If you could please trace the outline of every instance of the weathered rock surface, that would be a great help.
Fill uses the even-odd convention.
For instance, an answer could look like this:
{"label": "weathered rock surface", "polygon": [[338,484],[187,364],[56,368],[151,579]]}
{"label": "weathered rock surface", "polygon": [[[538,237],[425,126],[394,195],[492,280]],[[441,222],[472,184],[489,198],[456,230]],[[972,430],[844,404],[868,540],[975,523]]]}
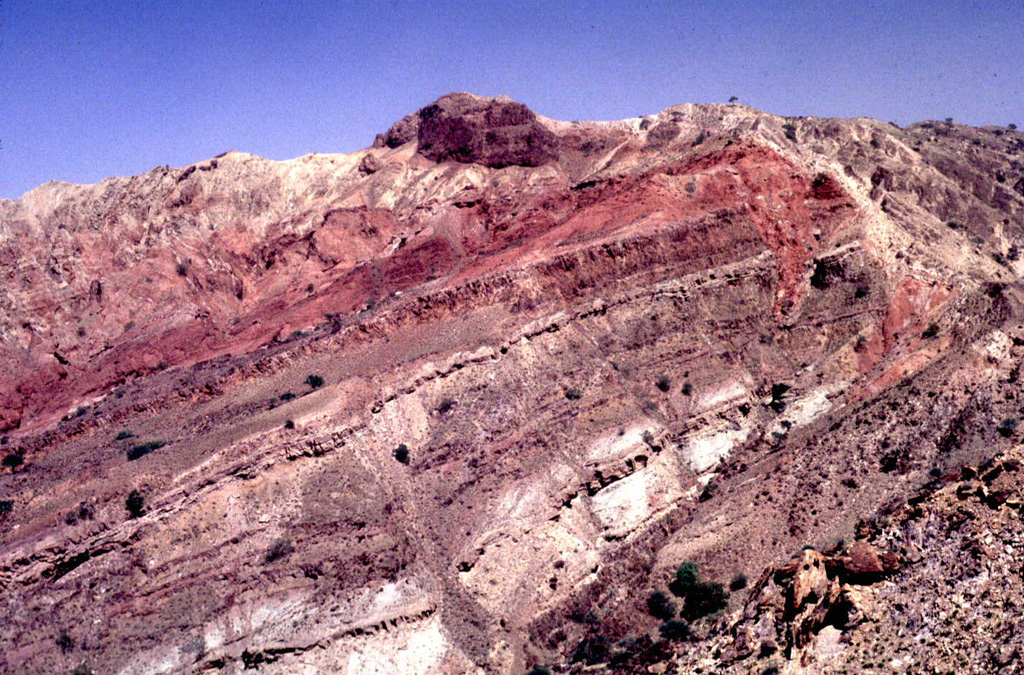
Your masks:
{"label": "weathered rock surface", "polygon": [[[927,123],[903,129],[871,120],[784,119],[736,105],[678,106],[648,117],[607,123],[549,121],[510,100],[450,95],[397,123],[366,151],[274,162],[235,152],[194,165],[84,186],[50,183],[0,207],[0,424],[5,460],[0,480],[0,672],[61,673],[85,663],[97,673],[520,673],[539,663],[566,670],[578,646],[636,639],[648,667],[765,668],[762,650],[791,669],[860,655],[848,640],[884,631],[899,583],[925,599],[958,573],[935,547],[943,514],[910,547],[891,529],[856,533],[882,506],[890,515],[925,482],[1016,449],[1020,359],[1024,356],[1019,249],[1024,242],[1021,133]],[[735,593],[728,612],[692,627],[701,641],[666,644],[643,604],[683,560],[695,560],[712,580],[771,568],[808,543],[799,570],[764,575],[752,606]],[[969,492],[980,513],[1016,513],[1018,470],[985,480]],[[1003,634],[1015,624],[988,617],[985,638],[964,654],[975,673],[990,651],[1014,668]],[[1017,520],[990,553],[1012,570]],[[934,558],[935,586],[914,575]],[[994,544],[978,531],[982,561]]]}
{"label": "weathered rock surface", "polygon": [[452,161],[478,164],[492,168],[502,168],[510,166],[537,167],[558,159],[558,139],[526,105],[502,98],[487,99],[463,93],[449,95],[403,119],[378,138],[375,145],[396,148],[416,139],[418,153],[436,162]]}

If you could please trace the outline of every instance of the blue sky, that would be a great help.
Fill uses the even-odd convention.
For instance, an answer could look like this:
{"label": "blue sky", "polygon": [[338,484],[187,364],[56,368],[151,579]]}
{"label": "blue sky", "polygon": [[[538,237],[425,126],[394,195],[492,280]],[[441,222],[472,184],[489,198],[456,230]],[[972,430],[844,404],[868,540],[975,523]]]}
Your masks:
{"label": "blue sky", "polygon": [[734,94],[744,103],[782,115],[869,116],[901,123],[950,117],[971,124],[1024,124],[1024,3],[1018,1],[759,1],[505,2],[474,1],[285,2],[188,0],[0,0],[0,197],[14,197],[50,179],[92,183],[107,176],[139,174],[159,165],[182,166],[234,148],[281,160],[312,152],[347,152],[365,147],[395,120],[450,91],[509,95],[544,115],[561,119],[612,119],[652,113],[681,102],[723,102]]}

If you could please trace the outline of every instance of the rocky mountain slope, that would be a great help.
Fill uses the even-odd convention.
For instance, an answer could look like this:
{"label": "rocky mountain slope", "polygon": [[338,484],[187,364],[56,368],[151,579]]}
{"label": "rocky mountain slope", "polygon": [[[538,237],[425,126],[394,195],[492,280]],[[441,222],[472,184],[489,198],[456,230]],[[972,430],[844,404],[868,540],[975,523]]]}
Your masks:
{"label": "rocky mountain slope", "polygon": [[[364,151],[275,162],[234,151],[195,165],[85,186],[50,183],[0,206],[0,455],[0,673],[504,673],[620,670],[632,672],[1011,672],[1020,667],[1019,554],[1019,365],[1024,349],[1020,248],[1024,243],[1024,134],[938,122],[902,127],[866,119],[781,118],[737,105],[687,105],[620,122],[558,122],[509,100],[452,94],[397,122]],[[682,562],[695,562],[715,602],[706,612],[671,580]],[[686,625],[649,603],[649,593],[672,588]],[[997,489],[962,469],[1003,463]],[[724,603],[710,583],[732,581]]]}

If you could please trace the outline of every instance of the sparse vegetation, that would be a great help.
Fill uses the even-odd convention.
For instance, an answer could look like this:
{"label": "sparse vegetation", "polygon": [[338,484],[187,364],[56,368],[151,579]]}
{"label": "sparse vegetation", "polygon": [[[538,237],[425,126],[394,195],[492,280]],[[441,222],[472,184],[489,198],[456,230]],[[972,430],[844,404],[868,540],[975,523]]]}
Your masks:
{"label": "sparse vegetation", "polygon": [[939,327],[936,323],[931,323],[925,330],[922,334],[922,338],[927,339],[931,339],[937,336],[939,332]]}
{"label": "sparse vegetation", "polygon": [[83,662],[72,671],[71,675],[95,675],[94,671],[87,665]]}
{"label": "sparse vegetation", "polygon": [[281,537],[273,542],[268,548],[264,555],[264,564],[270,564],[288,557],[293,551],[293,547],[290,538],[286,537]]}
{"label": "sparse vegetation", "polygon": [[448,413],[455,407],[457,403],[454,399],[449,398],[445,398],[441,400],[436,409],[437,413],[443,415]]}
{"label": "sparse vegetation", "polygon": [[646,636],[642,637],[625,637],[616,644],[616,648],[609,659],[608,663],[615,671],[619,670],[618,666],[623,666],[630,663],[636,656],[644,652],[646,647],[651,644],[650,638]]}
{"label": "sparse vegetation", "polygon": [[176,271],[179,276],[186,277],[188,274],[188,268],[187,264],[183,262],[179,262],[176,267]]}
{"label": "sparse vegetation", "polygon": [[815,259],[813,271],[810,281],[811,286],[817,289],[822,290],[830,287],[835,280],[844,278],[844,269],[841,263],[832,259]]}
{"label": "sparse vegetation", "polygon": [[12,512],[13,508],[13,500],[0,500],[0,517],[8,514]]}
{"label": "sparse vegetation", "polygon": [[285,421],[284,426],[285,429],[293,429],[295,428],[295,424],[293,420],[289,419]]}
{"label": "sparse vegetation", "polygon": [[1018,420],[1015,418],[1005,418],[1000,424],[997,430],[1000,435],[1005,438],[1010,438],[1015,435],[1018,425]]}
{"label": "sparse vegetation", "polygon": [[17,452],[6,455],[0,462],[4,466],[9,468],[13,471],[24,464],[24,456]]}
{"label": "sparse vegetation", "polygon": [[657,388],[664,393],[666,393],[670,390],[671,386],[671,380],[669,376],[663,374],[658,377],[655,384]]}
{"label": "sparse vegetation", "polygon": [[676,578],[669,587],[675,595],[684,599],[684,604],[681,614],[684,619],[692,621],[724,609],[728,602],[728,593],[723,584],[701,581],[698,566],[692,562],[683,562],[676,571]]}
{"label": "sparse vegetation", "polygon": [[393,457],[400,463],[404,465],[408,464],[410,460],[409,451],[407,445],[403,443],[393,450]]}
{"label": "sparse vegetation", "polygon": [[798,140],[796,133],[797,129],[796,125],[791,123],[787,123],[782,126],[784,131],[785,137],[791,141],[795,142]]}
{"label": "sparse vegetation", "polygon": [[583,662],[587,665],[595,665],[603,662],[608,658],[609,652],[609,648],[607,638],[600,636],[590,636],[581,641],[574,651],[572,658],[573,663]]}
{"label": "sparse vegetation", "polygon": [[677,616],[677,609],[673,601],[663,591],[654,591],[648,597],[646,603],[648,611],[653,617],[667,621]]}
{"label": "sparse vegetation", "polygon": [[573,401],[578,400],[582,398],[582,392],[577,388],[572,387],[565,390],[564,394],[566,399]]}
{"label": "sparse vegetation", "polygon": [[692,384],[688,381],[683,383],[681,390],[681,394],[688,396],[692,395],[693,388]]}
{"label": "sparse vegetation", "polygon": [[551,671],[547,668],[542,666],[534,666],[531,670],[527,671],[526,675],[551,675]]}
{"label": "sparse vegetation", "polygon": [[781,413],[785,408],[785,402],[783,401],[783,397],[789,390],[791,386],[782,383],[778,383],[771,386],[771,400],[768,405],[775,413]]}
{"label": "sparse vegetation", "polygon": [[55,638],[55,643],[63,654],[66,654],[73,650],[75,646],[75,642],[67,632],[62,629]]}
{"label": "sparse vegetation", "polygon": [[734,592],[745,589],[748,584],[748,579],[745,573],[736,573],[730,582],[729,589]]}
{"label": "sparse vegetation", "polygon": [[[717,494],[718,488],[718,484],[712,481],[707,484],[702,491],[698,499],[701,503],[710,500]],[[782,438],[784,439],[785,435],[783,433]]]}
{"label": "sparse vegetation", "polygon": [[94,517],[94,512],[92,506],[82,501],[77,510],[72,510],[66,514],[64,520],[65,524],[71,526],[75,524],[79,521],[83,521],[92,520]]}
{"label": "sparse vegetation", "polygon": [[310,374],[303,382],[313,389],[316,389],[321,387],[325,384],[325,380],[322,376],[315,374]]}
{"label": "sparse vegetation", "polygon": [[133,461],[151,453],[156,450],[166,445],[166,443],[159,441],[150,442],[136,445],[129,449],[126,454],[128,461]]}
{"label": "sparse vegetation", "polygon": [[281,401],[286,402],[293,400],[298,396],[290,391],[282,394],[279,397]]}
{"label": "sparse vegetation", "polygon": [[123,430],[118,433],[114,440],[117,441],[125,440],[133,437],[136,435],[131,432],[127,430]]}
{"label": "sparse vegetation", "polygon": [[127,497],[125,505],[128,512],[131,518],[138,518],[145,514],[145,497],[137,490],[132,490]]}
{"label": "sparse vegetation", "polygon": [[690,638],[692,634],[689,623],[683,620],[675,619],[664,622],[659,628],[659,632],[662,638],[673,642],[686,640]]}
{"label": "sparse vegetation", "polygon": [[725,609],[728,603],[728,593],[723,585],[719,583],[698,581],[687,594],[682,612],[683,618],[692,621]]}
{"label": "sparse vegetation", "polygon": [[699,568],[697,564],[693,562],[688,561],[680,564],[676,570],[675,581],[680,590],[687,591],[693,587],[699,580]]}

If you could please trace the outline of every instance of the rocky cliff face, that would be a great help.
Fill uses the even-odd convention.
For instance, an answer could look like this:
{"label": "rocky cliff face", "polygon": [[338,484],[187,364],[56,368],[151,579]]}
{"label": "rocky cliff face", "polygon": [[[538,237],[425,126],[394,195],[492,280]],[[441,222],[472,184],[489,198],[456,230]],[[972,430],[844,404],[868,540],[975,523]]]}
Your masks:
{"label": "rocky cliff face", "polygon": [[[518,673],[531,668],[778,668],[819,673],[823,648],[854,664],[868,647],[886,664],[908,647],[868,636],[958,618],[928,601],[971,551],[943,548],[939,515],[918,536],[950,565],[914,566],[896,529],[854,544],[858,521],[898,510],[921,486],[1016,449],[1019,363],[1024,350],[1019,250],[1024,243],[1024,135],[999,129],[926,122],[904,129],[871,120],[784,119],[736,105],[678,106],[649,117],[606,123],[549,121],[516,102],[456,94],[404,118],[365,151],[274,162],[235,152],[194,165],[84,186],[50,183],[0,207],[0,423],[5,461],[0,481],[0,669],[5,672],[186,673]],[[695,561],[706,578],[726,582],[738,571],[762,581],[734,592],[721,616],[691,621],[691,639],[666,639],[644,603],[684,561]],[[862,589],[900,578],[922,599],[912,612],[878,614],[875,634],[835,618]],[[800,572],[770,573],[804,545],[803,563],[829,571],[788,601]],[[913,663],[939,672],[960,657],[917,645]],[[1020,623],[989,621],[986,641],[1008,665],[998,637]],[[604,647],[625,640],[645,662]],[[998,560],[1020,567],[1012,541]]]}

